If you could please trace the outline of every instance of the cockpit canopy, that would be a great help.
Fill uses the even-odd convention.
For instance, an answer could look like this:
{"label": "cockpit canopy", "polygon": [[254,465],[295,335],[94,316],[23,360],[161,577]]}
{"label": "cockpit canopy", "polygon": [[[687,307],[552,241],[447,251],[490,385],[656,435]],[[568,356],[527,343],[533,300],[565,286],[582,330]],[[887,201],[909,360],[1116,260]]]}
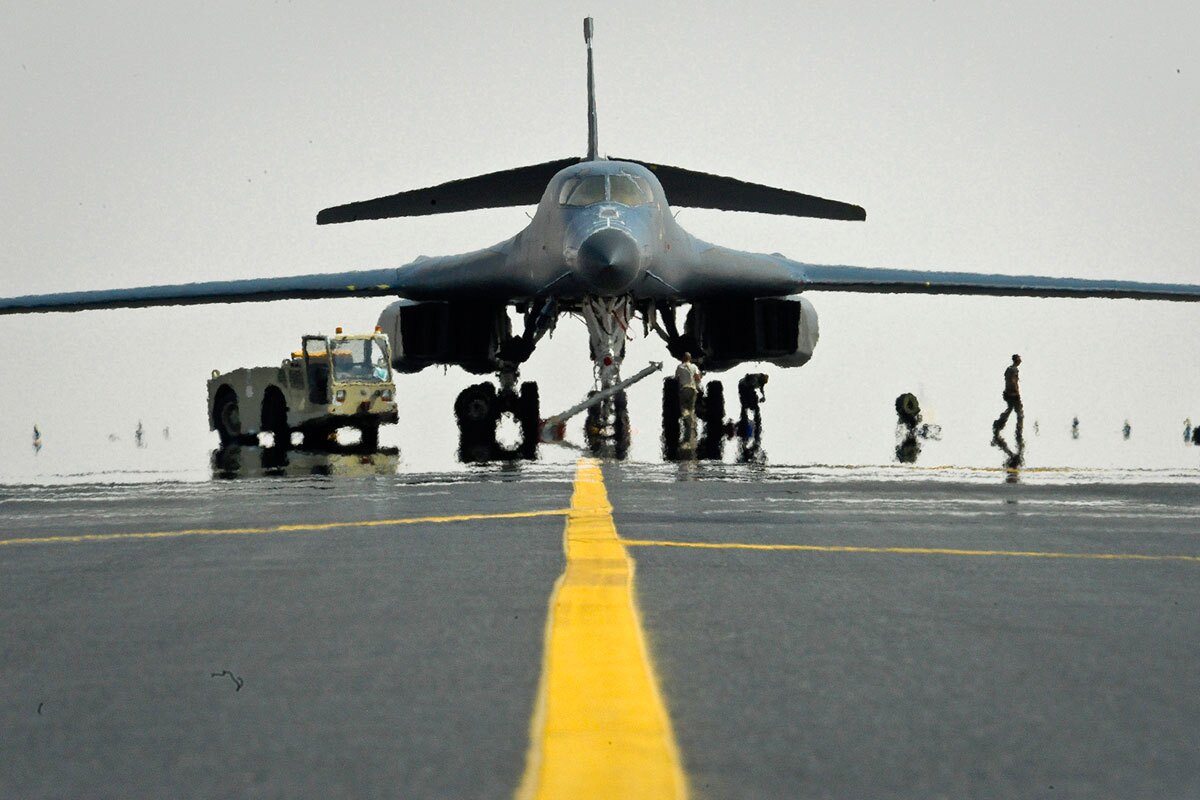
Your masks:
{"label": "cockpit canopy", "polygon": [[612,202],[630,206],[646,205],[653,202],[653,194],[649,184],[643,177],[624,173],[608,175],[588,175],[569,178],[562,185],[559,195],[559,203],[564,206],[573,207],[582,207],[601,202]]}

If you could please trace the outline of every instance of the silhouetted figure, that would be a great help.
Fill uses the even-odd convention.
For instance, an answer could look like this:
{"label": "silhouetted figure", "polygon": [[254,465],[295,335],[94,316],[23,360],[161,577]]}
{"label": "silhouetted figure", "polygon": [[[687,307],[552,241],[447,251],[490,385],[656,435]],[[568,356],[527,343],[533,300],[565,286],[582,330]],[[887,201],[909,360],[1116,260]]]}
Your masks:
{"label": "silhouetted figure", "polygon": [[923,422],[919,401],[912,392],[902,394],[896,398],[895,407],[898,416],[896,458],[903,463],[915,463],[922,449],[921,440],[941,440],[941,429],[939,425]]}
{"label": "silhouetted figure", "polygon": [[33,447],[35,454],[40,452],[42,445],[42,439],[40,431],[35,423],[33,430]]}
{"label": "silhouetted figure", "polygon": [[1126,419],[1123,426],[1123,437],[1126,441],[1130,438],[1131,432],[1131,426],[1128,420]]}
{"label": "silhouetted figure", "polygon": [[762,373],[748,373],[738,383],[739,400],[744,412],[749,411],[758,412],[760,403],[765,401],[765,385],[770,377]]}
{"label": "silhouetted figure", "polygon": [[921,447],[917,439],[917,427],[921,420],[921,414],[919,402],[915,395],[909,391],[896,397],[895,406],[898,418],[897,439],[898,443],[895,451],[897,460],[902,463],[915,463],[921,451]]}
{"label": "silhouetted figure", "polygon": [[1184,442],[1188,444],[1192,443],[1193,430],[1190,418],[1186,418],[1184,422]]}
{"label": "silhouetted figure", "polygon": [[135,431],[135,438],[136,446],[140,448],[144,446],[143,440],[144,434],[144,429],[141,421],[139,419],[138,425]]}
{"label": "silhouetted figure", "polygon": [[1071,435],[1073,439],[1079,439],[1079,420],[1076,415],[1073,419],[1071,427]]}
{"label": "silhouetted figure", "polygon": [[1005,383],[1002,397],[1006,403],[1006,408],[993,424],[993,444],[998,443],[1000,434],[1012,412],[1016,411],[1016,440],[1019,447],[1023,442],[1023,408],[1020,396],[1019,377],[1019,366],[1021,362],[1020,354],[1013,354],[1012,363],[1004,372]]}
{"label": "silhouetted figure", "polygon": [[738,382],[738,394],[741,407],[740,421],[743,431],[747,425],[752,425],[752,435],[757,436],[761,428],[761,418],[760,403],[765,401],[765,385],[768,380],[768,375],[761,373],[748,373]]}

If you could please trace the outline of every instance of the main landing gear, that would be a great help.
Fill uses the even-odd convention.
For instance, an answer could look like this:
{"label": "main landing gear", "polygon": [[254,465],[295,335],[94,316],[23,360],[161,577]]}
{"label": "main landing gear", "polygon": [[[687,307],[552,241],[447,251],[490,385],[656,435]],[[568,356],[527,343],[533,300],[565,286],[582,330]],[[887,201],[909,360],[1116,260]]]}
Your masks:
{"label": "main landing gear", "polygon": [[[466,463],[479,463],[493,461],[531,460],[536,458],[540,418],[540,404],[537,384],[533,382],[521,383],[519,391],[514,389],[516,373],[511,373],[513,380],[502,380],[500,389],[488,382],[472,385],[461,391],[455,403],[455,414],[459,429],[459,459]],[[519,439],[515,445],[500,442],[497,437],[498,427],[506,418],[519,429]]]}
{"label": "main landing gear", "polygon": [[662,410],[663,435],[662,448],[664,460],[674,461],[694,458],[710,460],[722,459],[725,434],[725,409],[723,387],[720,381],[709,381],[697,391],[694,414],[681,410],[679,383],[673,376],[663,379]]}

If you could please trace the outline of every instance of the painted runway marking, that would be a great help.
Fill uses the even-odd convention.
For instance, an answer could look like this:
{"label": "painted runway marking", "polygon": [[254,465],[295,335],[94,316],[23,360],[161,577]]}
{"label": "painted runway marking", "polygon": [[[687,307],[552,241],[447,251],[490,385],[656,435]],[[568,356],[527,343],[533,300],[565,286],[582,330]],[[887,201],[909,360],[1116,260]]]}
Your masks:
{"label": "painted runway marking", "polygon": [[1114,553],[1084,553],[1036,551],[971,550],[963,549],[898,547],[833,546],[786,544],[714,543],[656,540],[638,540],[622,539],[621,543],[628,547],[671,547],[703,549],[782,551],[797,551],[827,553],[891,554],[912,555],[944,555],[963,556],[1101,560],[1120,561],[1170,561],[1200,563],[1200,555],[1165,555]]}
{"label": "painted runway marking", "polygon": [[525,773],[516,796],[522,800],[541,798],[684,798],[688,792],[679,752],[644,637],[634,591],[634,565],[616,531],[598,462],[585,458],[578,463],[571,511],[564,532],[567,565],[551,596],[539,693],[531,723]]}
{"label": "painted runway marking", "polygon": [[343,521],[324,523],[304,523],[257,527],[227,528],[203,528],[168,531],[29,537],[0,540],[0,545],[19,545],[61,543],[73,543],[203,536],[242,535],[320,531],[339,529],[396,526],[429,523],[445,523],[465,521],[513,519],[569,515],[570,509],[554,509],[537,511],[443,516],[433,516],[378,520]]}

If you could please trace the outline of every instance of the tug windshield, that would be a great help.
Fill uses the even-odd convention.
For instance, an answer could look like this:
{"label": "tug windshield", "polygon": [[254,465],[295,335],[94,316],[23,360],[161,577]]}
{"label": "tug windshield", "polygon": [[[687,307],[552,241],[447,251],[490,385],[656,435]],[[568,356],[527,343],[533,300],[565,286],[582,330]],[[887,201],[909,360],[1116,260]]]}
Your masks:
{"label": "tug windshield", "polygon": [[369,339],[336,339],[332,341],[334,380],[338,382],[375,383],[387,381],[390,375],[390,369],[386,342],[381,336]]}

